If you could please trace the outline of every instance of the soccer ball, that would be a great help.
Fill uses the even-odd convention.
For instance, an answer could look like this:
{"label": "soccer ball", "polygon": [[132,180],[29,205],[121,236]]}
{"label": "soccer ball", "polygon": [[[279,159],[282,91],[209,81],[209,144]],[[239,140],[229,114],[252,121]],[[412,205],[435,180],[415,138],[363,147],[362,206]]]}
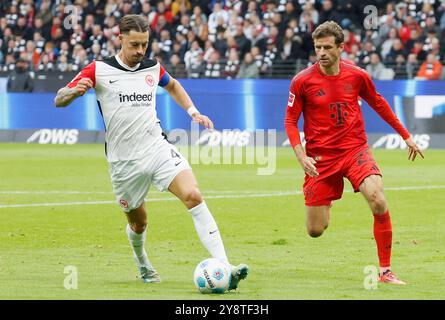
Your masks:
{"label": "soccer ball", "polygon": [[229,288],[231,273],[229,265],[218,259],[214,258],[208,258],[199,263],[195,269],[194,274],[194,282],[199,291],[204,294],[215,293],[222,294]]}

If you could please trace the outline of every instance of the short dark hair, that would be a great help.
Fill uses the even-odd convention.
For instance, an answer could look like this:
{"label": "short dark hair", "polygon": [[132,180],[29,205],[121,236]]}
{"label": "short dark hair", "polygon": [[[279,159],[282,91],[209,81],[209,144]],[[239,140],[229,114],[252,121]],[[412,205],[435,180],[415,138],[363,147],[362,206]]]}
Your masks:
{"label": "short dark hair", "polygon": [[313,40],[330,36],[334,36],[336,45],[338,46],[344,42],[344,38],[343,29],[336,22],[332,21],[327,21],[319,25],[312,34],[312,36]]}
{"label": "short dark hair", "polygon": [[119,25],[120,32],[123,34],[127,34],[132,30],[136,31],[137,32],[144,32],[149,31],[149,25],[147,20],[143,16],[135,14],[128,14],[121,18]]}

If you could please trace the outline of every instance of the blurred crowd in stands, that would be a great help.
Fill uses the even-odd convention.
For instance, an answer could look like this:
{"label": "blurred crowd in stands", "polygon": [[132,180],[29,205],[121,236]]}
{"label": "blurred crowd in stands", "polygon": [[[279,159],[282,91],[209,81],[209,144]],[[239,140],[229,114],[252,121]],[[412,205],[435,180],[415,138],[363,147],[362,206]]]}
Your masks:
{"label": "blurred crowd in stands", "polygon": [[[374,0],[361,1],[353,0],[208,0],[201,1],[185,0],[4,0],[0,2],[0,71],[12,73],[27,70],[34,72],[70,71],[77,72],[92,61],[116,54],[119,50],[119,18],[126,14],[133,13],[144,15],[148,19],[151,29],[150,46],[146,56],[159,60],[170,73],[179,78],[291,78],[295,73],[316,61],[311,34],[318,25],[328,20],[334,20],[344,28],[345,40],[343,58],[367,70],[374,79],[445,79],[443,67],[445,44],[445,0],[414,0],[396,1]],[[364,13],[365,5],[375,5],[378,9],[375,29],[366,29],[363,23],[369,13]]]}

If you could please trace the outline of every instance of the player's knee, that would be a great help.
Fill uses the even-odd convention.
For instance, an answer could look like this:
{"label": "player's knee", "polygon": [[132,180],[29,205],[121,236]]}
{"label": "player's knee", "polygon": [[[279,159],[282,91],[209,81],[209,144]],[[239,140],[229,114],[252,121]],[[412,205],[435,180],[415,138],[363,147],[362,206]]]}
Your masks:
{"label": "player's knee", "polygon": [[307,230],[308,234],[313,238],[315,238],[320,237],[323,233],[325,231],[323,230],[327,228],[327,224],[326,227],[322,228],[316,227],[309,227]]}
{"label": "player's knee", "polygon": [[192,208],[202,203],[203,202],[203,198],[198,188],[195,188],[186,193],[184,200],[186,205],[188,208]]}
{"label": "player's knee", "polygon": [[131,224],[131,228],[134,232],[138,234],[142,234],[147,228],[147,223],[145,222],[141,222],[137,223],[133,223]]}
{"label": "player's knee", "polygon": [[383,194],[383,192],[375,192],[372,196],[370,200],[370,203],[373,213],[378,214],[382,214],[386,212],[387,207],[387,203],[385,198]]}

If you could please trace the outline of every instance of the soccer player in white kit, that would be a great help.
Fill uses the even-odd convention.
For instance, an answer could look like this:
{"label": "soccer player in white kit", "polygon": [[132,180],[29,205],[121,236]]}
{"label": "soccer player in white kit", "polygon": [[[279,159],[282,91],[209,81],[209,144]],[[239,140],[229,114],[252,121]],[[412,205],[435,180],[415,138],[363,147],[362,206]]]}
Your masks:
{"label": "soccer player in white kit", "polygon": [[105,150],[114,192],[118,203],[126,214],[128,222],[126,230],[142,280],[146,283],[160,282],[160,277],[150,262],[144,247],[146,236],[147,216],[144,204],[144,199],[152,183],[161,191],[169,190],[183,202],[191,214],[195,228],[201,241],[212,257],[221,259],[231,266],[232,273],[229,290],[236,289],[240,280],[247,278],[248,266],[244,264],[234,266],[229,263],[217,225],[200,192],[194,175],[188,162],[173,145],[167,141],[162,131],[156,112],[156,88],[161,85],[177,103],[197,122],[209,129],[213,129],[213,123],[207,116],[200,114],[187,93],[179,82],[167,73],[157,61],[145,58],[149,37],[148,21],[141,15],[125,15],[119,23],[120,31],[121,50],[117,55],[100,61],[94,61],[83,69],[69,84],[58,91],[55,100],[56,107],[65,107],[78,97],[84,95],[88,89],[95,88],[99,108],[104,120],[106,133],[105,140]]}

